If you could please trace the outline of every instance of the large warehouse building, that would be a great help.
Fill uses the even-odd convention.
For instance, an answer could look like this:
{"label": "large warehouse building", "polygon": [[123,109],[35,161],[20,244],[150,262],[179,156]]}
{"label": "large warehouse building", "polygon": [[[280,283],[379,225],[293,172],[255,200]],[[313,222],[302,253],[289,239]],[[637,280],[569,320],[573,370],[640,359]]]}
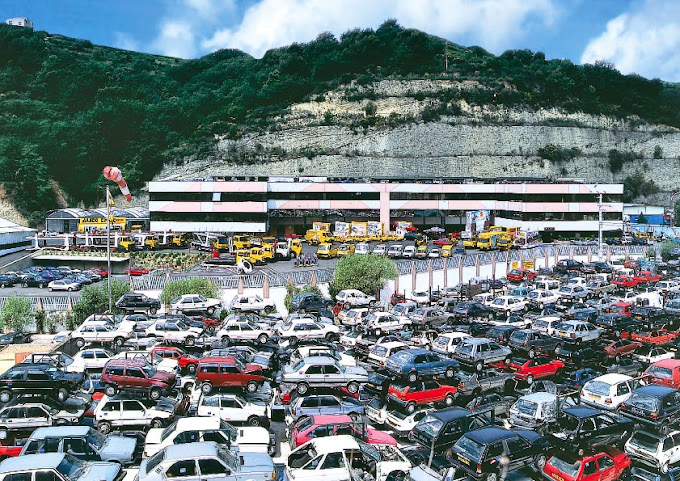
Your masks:
{"label": "large warehouse building", "polygon": [[288,232],[302,233],[312,226],[312,222],[359,221],[375,220],[389,227],[393,221],[410,221],[417,227],[442,226],[448,231],[462,230],[465,225],[467,212],[488,211],[494,224],[539,231],[546,237],[557,235],[593,236],[598,232],[600,208],[603,216],[603,231],[621,230],[623,226],[623,186],[619,184],[592,184],[571,180],[557,182],[539,181],[515,181],[495,182],[464,179],[431,182],[383,180],[374,181],[319,178],[270,177],[254,179],[169,180],[149,182],[151,231],[233,232],[282,234]]}

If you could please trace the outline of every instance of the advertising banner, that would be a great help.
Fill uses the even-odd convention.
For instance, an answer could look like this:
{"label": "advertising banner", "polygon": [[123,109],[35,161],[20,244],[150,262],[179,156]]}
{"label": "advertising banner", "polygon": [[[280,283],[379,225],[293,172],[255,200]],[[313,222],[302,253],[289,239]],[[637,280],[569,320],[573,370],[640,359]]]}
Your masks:
{"label": "advertising banner", "polygon": [[326,232],[330,232],[330,223],[317,222],[313,222],[313,230]]}
{"label": "advertising banner", "polygon": [[368,224],[365,222],[352,222],[351,225],[351,235],[354,236],[360,236],[362,237],[367,235]]}
{"label": "advertising banner", "polygon": [[480,211],[470,211],[466,212],[466,226],[465,230],[472,233],[473,236],[475,236],[489,228],[490,222],[490,210],[482,210]]}
{"label": "advertising banner", "polygon": [[349,235],[350,231],[350,224],[346,222],[335,221],[335,229],[334,234],[346,237]]}
{"label": "advertising banner", "polygon": [[397,234],[403,236],[407,232],[413,227],[412,223],[407,221],[397,221],[396,224],[396,230]]}
{"label": "advertising banner", "polygon": [[383,226],[381,222],[373,221],[369,221],[368,224],[368,235],[371,236],[382,236],[383,232]]}

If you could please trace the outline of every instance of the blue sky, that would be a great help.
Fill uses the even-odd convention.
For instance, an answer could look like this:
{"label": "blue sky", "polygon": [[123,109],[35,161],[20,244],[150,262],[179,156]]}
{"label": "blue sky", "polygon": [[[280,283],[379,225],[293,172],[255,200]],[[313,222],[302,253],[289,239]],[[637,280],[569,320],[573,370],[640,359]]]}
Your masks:
{"label": "blue sky", "polygon": [[337,35],[351,28],[375,28],[387,18],[396,18],[401,25],[420,29],[463,45],[479,45],[496,54],[508,49],[526,48],[545,52],[547,58],[568,58],[578,63],[608,60],[625,73],[637,73],[670,81],[680,81],[680,1],[672,0],[173,0],[0,0],[0,17],[27,16],[35,23],[37,29],[90,40],[95,43],[134,50],[188,58],[198,57],[221,48],[239,48],[259,58],[269,48],[313,40],[320,32],[329,31]]}

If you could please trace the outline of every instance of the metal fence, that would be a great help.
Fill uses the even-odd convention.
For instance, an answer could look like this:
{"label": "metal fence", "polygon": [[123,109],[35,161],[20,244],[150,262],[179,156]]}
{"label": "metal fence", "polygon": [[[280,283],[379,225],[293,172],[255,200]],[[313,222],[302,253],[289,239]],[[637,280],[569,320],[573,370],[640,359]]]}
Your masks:
{"label": "metal fence", "polygon": [[[28,299],[31,303],[32,310],[34,311],[38,310],[39,303],[42,302],[42,309],[45,311],[66,311],[69,307],[69,298],[71,307],[80,299],[80,295],[73,295],[71,296],[20,296]],[[10,297],[0,297],[0,309],[2,308],[9,298]]]}

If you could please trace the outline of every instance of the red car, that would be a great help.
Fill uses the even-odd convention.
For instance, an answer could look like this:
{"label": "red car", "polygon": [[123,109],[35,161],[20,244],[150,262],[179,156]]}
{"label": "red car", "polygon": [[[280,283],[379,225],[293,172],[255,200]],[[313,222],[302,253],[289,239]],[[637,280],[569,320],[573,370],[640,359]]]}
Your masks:
{"label": "red car", "polygon": [[433,241],[434,244],[440,246],[448,245],[452,245],[453,243],[451,239],[446,237],[443,237]]}
{"label": "red car", "polygon": [[521,282],[527,280],[533,280],[538,275],[534,272],[523,268],[518,268],[510,271],[507,275],[507,280],[511,282]]}
{"label": "red car", "polygon": [[101,276],[104,277],[108,276],[108,271],[105,269],[98,267],[92,267],[87,270],[92,271]]}
{"label": "red car", "polygon": [[631,460],[627,454],[613,448],[605,447],[603,451],[578,457],[566,452],[560,452],[549,458],[542,471],[546,477],[559,481],[596,481],[625,479],[621,476],[630,469]]}
{"label": "red car", "polygon": [[339,415],[320,415],[305,417],[301,418],[293,427],[290,434],[290,440],[291,448],[294,449],[312,439],[316,438],[329,436],[350,435],[363,441],[369,444],[376,444],[397,446],[397,442],[390,434],[371,428],[366,427],[363,423],[354,422],[349,415],[337,414]]}
{"label": "red car", "polygon": [[407,302],[406,296],[403,294],[397,293],[393,293],[391,297],[390,302],[392,305],[396,305],[400,303],[404,303]]}
{"label": "red car", "polygon": [[642,343],[659,345],[663,345],[671,343],[676,338],[678,334],[677,332],[670,332],[665,329],[654,329],[654,330],[632,333],[630,338],[634,341]]}
{"label": "red car", "polygon": [[658,384],[676,389],[680,389],[680,360],[674,359],[665,359],[651,364],[646,370],[643,375],[647,381],[656,384]]}
{"label": "red car", "polygon": [[633,259],[627,259],[622,263],[623,267],[631,269],[634,269],[638,267],[638,261]]}
{"label": "red car", "polygon": [[622,315],[630,316],[632,312],[632,304],[628,302],[618,302],[613,304],[609,307],[608,312],[613,313],[624,314]]}
{"label": "red car", "polygon": [[264,381],[261,370],[261,366],[254,364],[245,365],[235,358],[227,356],[223,357],[210,357],[206,356],[201,359],[198,365],[196,378],[196,382],[201,385],[201,389],[204,394],[210,394],[214,388],[227,387],[243,387],[251,394],[257,391]]}
{"label": "red car", "polygon": [[135,266],[127,268],[125,273],[129,276],[139,276],[144,275],[149,273],[149,270],[145,268]]}
{"label": "red car", "polygon": [[422,381],[411,383],[394,382],[389,386],[388,393],[388,399],[404,407],[409,414],[415,412],[417,405],[443,402],[448,406],[452,406],[456,397],[457,391],[456,387],[447,385],[442,385],[433,380],[431,381]]}
{"label": "red car", "polygon": [[188,316],[192,321],[196,321],[204,323],[204,328],[210,331],[214,331],[217,327],[218,323],[217,319],[207,317],[198,315],[193,316]]}
{"label": "red car", "polygon": [[635,279],[637,280],[639,284],[646,283],[651,283],[656,282],[662,279],[662,276],[658,274],[654,274],[650,271],[640,271],[635,275]]}
{"label": "red car", "polygon": [[621,339],[616,341],[612,341],[605,345],[603,349],[606,354],[611,358],[615,358],[618,360],[623,356],[632,354],[636,349],[642,345],[640,342],[629,341],[625,339]]}
{"label": "red car", "polygon": [[300,235],[293,233],[286,233],[282,236],[285,238],[290,239],[298,239],[302,238],[302,235]]}
{"label": "red car", "polygon": [[184,370],[190,374],[195,374],[199,362],[198,358],[189,355],[179,348],[170,346],[156,346],[151,351],[154,356],[158,356],[162,358],[173,359],[177,361],[181,370]]}
{"label": "red car", "polygon": [[535,379],[557,375],[564,367],[565,363],[557,359],[550,359],[547,357],[536,357],[532,359],[516,358],[511,358],[507,366],[513,371],[516,378],[525,381],[531,385]]}
{"label": "red car", "polygon": [[611,284],[624,288],[633,288],[638,286],[639,282],[635,277],[629,276],[616,276],[611,282]]}

